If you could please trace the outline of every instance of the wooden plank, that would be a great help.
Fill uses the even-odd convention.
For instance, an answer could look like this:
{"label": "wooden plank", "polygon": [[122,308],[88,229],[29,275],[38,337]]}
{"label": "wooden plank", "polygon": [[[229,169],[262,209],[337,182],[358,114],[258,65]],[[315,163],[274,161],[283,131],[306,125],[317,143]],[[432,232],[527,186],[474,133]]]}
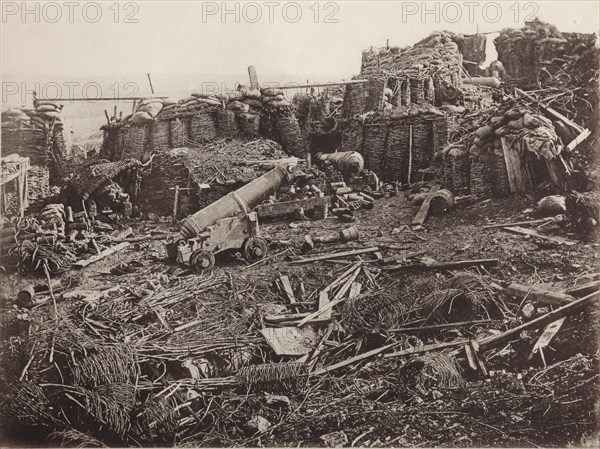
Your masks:
{"label": "wooden plank", "polygon": [[460,340],[433,344],[421,346],[403,350],[396,352],[390,353],[385,355],[384,358],[391,358],[422,353],[443,349],[459,346],[463,346],[469,343],[469,340],[465,339]]}
{"label": "wooden plank", "polygon": [[486,225],[481,228],[483,229],[489,229],[507,227],[517,226],[530,225],[536,225],[546,223],[553,221],[553,218],[544,218],[540,219],[516,222],[501,224],[496,224]]}
{"label": "wooden plank", "polygon": [[563,293],[540,288],[533,286],[530,287],[519,283],[511,283],[504,291],[509,295],[515,297],[520,301],[526,298],[532,301],[550,305],[564,305],[574,301],[574,297]]}
{"label": "wooden plank", "polygon": [[327,292],[322,291],[319,295],[319,299],[318,306],[319,310],[324,310],[321,314],[322,319],[323,318],[331,318],[332,313],[332,309],[327,307],[330,301],[329,300],[329,296]]}
{"label": "wooden plank", "polygon": [[600,296],[600,292],[596,292],[561,307],[537,318],[508,330],[500,334],[489,337],[479,342],[482,351],[486,351],[503,345],[514,338],[518,338],[522,331],[540,327],[576,312],[587,306],[598,302]]}
{"label": "wooden plank", "polygon": [[433,193],[437,192],[441,187],[438,185],[434,185],[430,190],[427,197],[423,202],[419,210],[414,218],[411,223],[412,226],[422,225],[427,217],[429,211],[431,200],[433,196]]}
{"label": "wooden plank", "polygon": [[353,282],[350,289],[349,296],[348,294],[348,299],[353,299],[359,296],[361,292],[362,286],[362,284],[358,282]]}
{"label": "wooden plank", "polygon": [[553,236],[545,235],[541,234],[534,230],[524,228],[517,226],[512,227],[508,227],[502,228],[509,232],[518,234],[527,235],[550,241],[560,244],[564,244],[570,246],[575,245],[580,242],[573,240],[569,239],[558,236]]}
{"label": "wooden plank", "polygon": [[282,275],[280,277],[280,281],[282,285],[285,294],[290,302],[290,303],[294,304],[297,302],[292,289],[291,283],[288,276]]}
{"label": "wooden plank", "polygon": [[578,145],[586,139],[591,135],[591,131],[588,129],[584,129],[576,138],[567,145],[567,150],[571,151]]}
{"label": "wooden plank", "polygon": [[506,141],[505,137],[501,137],[501,141],[505,163],[507,171],[510,189],[512,193],[519,192],[524,192],[529,190],[525,171],[519,155],[512,148]]}
{"label": "wooden plank", "polygon": [[371,247],[367,248],[336,253],[331,253],[306,259],[302,259],[290,262],[290,264],[299,264],[312,262],[326,260],[334,259],[344,257],[371,253],[379,251],[379,247]]}
{"label": "wooden plank", "polygon": [[88,266],[108,256],[124,249],[131,244],[128,242],[123,242],[111,247],[104,250],[98,254],[91,257],[87,259],[78,261],[72,264],[73,267],[78,268],[83,268]]}
{"label": "wooden plank", "polygon": [[571,295],[575,297],[580,297],[594,292],[600,290],[600,280],[596,280],[591,282],[576,286],[566,290],[565,294]]}
{"label": "wooden plank", "polygon": [[399,343],[392,343],[379,348],[374,349],[365,353],[359,355],[338,363],[334,364],[311,373],[311,375],[322,375],[357,362],[373,357],[386,351],[397,345]]}

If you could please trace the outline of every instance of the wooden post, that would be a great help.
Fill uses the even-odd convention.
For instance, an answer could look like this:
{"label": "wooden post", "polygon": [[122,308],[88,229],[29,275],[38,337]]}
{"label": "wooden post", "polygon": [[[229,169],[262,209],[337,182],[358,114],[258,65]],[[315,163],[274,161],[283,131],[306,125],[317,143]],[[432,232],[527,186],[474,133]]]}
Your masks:
{"label": "wooden post", "polygon": [[412,161],[412,157],[413,135],[413,125],[409,125],[409,154],[408,167],[407,184],[411,183]]}
{"label": "wooden post", "polygon": [[177,219],[178,200],[179,192],[179,186],[177,185],[175,186],[174,195],[173,214],[173,223],[176,223]]}
{"label": "wooden post", "polygon": [[151,79],[150,73],[147,73],[147,75],[149,82],[152,95],[153,94],[155,93],[153,87],[153,85]]}
{"label": "wooden post", "polygon": [[248,71],[250,83],[252,89],[257,89],[259,88],[259,84],[256,70],[254,66],[250,65],[249,67],[248,65]]}

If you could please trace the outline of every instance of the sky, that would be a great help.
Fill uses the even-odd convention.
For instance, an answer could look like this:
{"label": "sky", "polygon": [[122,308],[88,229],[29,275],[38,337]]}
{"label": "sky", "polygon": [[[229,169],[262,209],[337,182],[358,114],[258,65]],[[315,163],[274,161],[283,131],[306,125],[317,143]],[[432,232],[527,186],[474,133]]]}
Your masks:
{"label": "sky", "polygon": [[543,20],[554,24],[562,31],[599,32],[600,1],[552,1],[532,2],[498,1],[415,2],[411,1],[318,2],[210,2],[176,1],[94,2],[81,1],[67,2],[2,2],[1,73],[72,77],[105,77],[151,73],[181,75],[204,73],[245,75],[247,66],[253,63],[260,74],[285,74],[309,78],[314,77],[347,78],[360,71],[361,50],[374,46],[384,46],[389,38],[390,45],[409,46],[435,30],[445,29],[465,33],[498,31],[505,27],[520,27],[526,17],[535,14]]}

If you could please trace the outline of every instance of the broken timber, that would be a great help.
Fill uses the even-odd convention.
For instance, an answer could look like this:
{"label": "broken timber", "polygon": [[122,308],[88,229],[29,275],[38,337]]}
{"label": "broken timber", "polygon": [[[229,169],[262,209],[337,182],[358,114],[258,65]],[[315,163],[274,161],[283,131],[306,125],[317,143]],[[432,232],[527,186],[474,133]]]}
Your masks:
{"label": "broken timber", "polygon": [[561,306],[572,302],[576,299],[572,296],[564,293],[548,290],[533,286],[529,287],[525,285],[516,283],[512,283],[504,290],[508,295],[513,296],[519,299],[526,299],[549,305],[557,305]]}
{"label": "broken timber", "polygon": [[100,260],[125,248],[131,244],[128,242],[123,242],[111,247],[106,249],[102,251],[98,254],[91,257],[87,259],[78,261],[72,264],[73,267],[78,268],[83,268],[92,264]]}
{"label": "broken timber", "polygon": [[291,264],[299,264],[313,262],[317,261],[334,259],[342,257],[357,255],[372,253],[379,251],[379,247],[372,247],[368,248],[342,252],[336,253],[326,254],[310,258],[297,260],[289,263]]}
{"label": "broken timber", "polygon": [[553,236],[545,235],[541,234],[534,230],[523,228],[519,226],[515,226],[511,227],[507,227],[503,228],[503,229],[512,233],[527,235],[550,241],[560,244],[564,244],[570,246],[575,245],[578,243],[577,241],[558,236]]}
{"label": "broken timber", "polygon": [[433,195],[436,192],[440,189],[440,185],[434,185],[430,190],[427,196],[421,205],[419,210],[411,223],[412,226],[422,225],[427,217]]}

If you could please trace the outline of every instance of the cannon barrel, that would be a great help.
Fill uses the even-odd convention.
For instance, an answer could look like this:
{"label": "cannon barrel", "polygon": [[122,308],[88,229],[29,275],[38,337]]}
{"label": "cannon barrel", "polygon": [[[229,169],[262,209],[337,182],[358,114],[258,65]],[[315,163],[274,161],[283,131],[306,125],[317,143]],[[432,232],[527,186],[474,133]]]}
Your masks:
{"label": "cannon barrel", "polygon": [[182,227],[180,233],[183,238],[187,240],[195,237],[218,220],[224,218],[235,216],[241,212],[250,212],[252,209],[277,191],[283,183],[289,181],[291,166],[280,166],[274,168],[265,174],[214,202],[201,210],[189,216],[182,221]]}
{"label": "cannon barrel", "polygon": [[364,167],[364,159],[360,153],[353,151],[345,151],[347,152],[323,153],[318,153],[316,156],[317,160],[324,162],[329,162],[344,174],[352,175],[353,174],[358,174]]}

